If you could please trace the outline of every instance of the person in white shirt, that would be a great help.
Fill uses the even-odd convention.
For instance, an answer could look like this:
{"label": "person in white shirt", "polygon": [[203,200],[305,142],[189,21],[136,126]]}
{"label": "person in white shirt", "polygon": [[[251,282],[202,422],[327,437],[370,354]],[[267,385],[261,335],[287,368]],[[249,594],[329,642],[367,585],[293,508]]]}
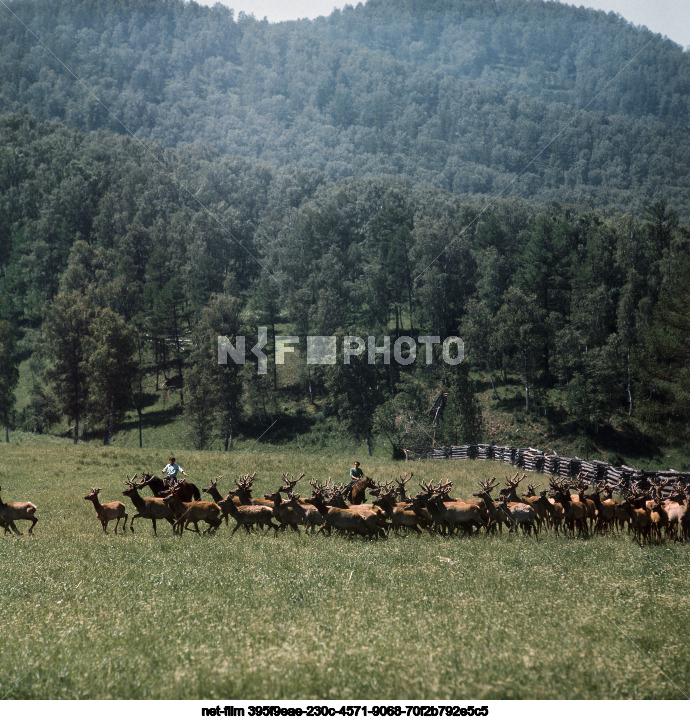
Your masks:
{"label": "person in white shirt", "polygon": [[170,457],[168,465],[163,469],[162,473],[166,475],[165,479],[168,485],[175,481],[177,477],[177,473],[180,472],[186,477],[187,475],[183,469],[176,463],[174,457]]}

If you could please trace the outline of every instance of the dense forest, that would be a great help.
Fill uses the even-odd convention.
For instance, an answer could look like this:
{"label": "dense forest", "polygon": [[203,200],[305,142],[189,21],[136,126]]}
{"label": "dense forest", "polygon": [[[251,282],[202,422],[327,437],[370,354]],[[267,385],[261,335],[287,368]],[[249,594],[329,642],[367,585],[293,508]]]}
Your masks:
{"label": "dense forest", "polygon": [[[209,9],[176,1],[14,2],[0,25],[0,384],[0,424],[37,433],[60,432],[110,441],[127,413],[145,419],[165,392],[198,448],[257,437],[279,418],[292,435],[315,438],[317,428],[393,447],[506,439],[497,414],[602,448],[607,430],[666,444],[687,440],[689,427],[690,237],[688,197],[690,66],[680,47],[601,13],[534,1],[371,1],[321,19],[272,25],[217,7]],[[309,365],[303,348],[305,335],[338,336],[359,336],[380,350],[377,364],[355,355],[350,364]],[[465,341],[466,362],[451,366],[422,344],[404,364],[383,362],[384,338],[455,336]],[[217,336],[255,344],[259,327],[267,328],[268,373],[260,375],[251,353],[244,365],[217,363]],[[303,346],[278,368],[275,337],[301,337]],[[614,83],[607,84],[641,48],[639,61]],[[530,166],[525,167],[571,120],[572,124]],[[15,400],[20,367],[25,391],[21,404]]]}
{"label": "dense forest", "polygon": [[[506,189],[533,200],[611,205],[639,215],[646,199],[659,191],[684,219],[690,218],[686,189],[690,180],[690,56],[674,43],[638,29],[614,15],[534,0],[373,0],[317,20],[271,24],[216,6],[210,9],[176,0],[13,0],[0,23],[0,107],[15,112],[26,106],[37,119],[59,121],[82,130],[107,129],[149,139],[169,148],[202,142],[220,153],[261,159],[276,167],[290,165],[321,170],[330,181],[366,175],[402,175],[417,187],[435,187],[458,193],[498,193]],[[536,156],[559,133],[546,152]]]}

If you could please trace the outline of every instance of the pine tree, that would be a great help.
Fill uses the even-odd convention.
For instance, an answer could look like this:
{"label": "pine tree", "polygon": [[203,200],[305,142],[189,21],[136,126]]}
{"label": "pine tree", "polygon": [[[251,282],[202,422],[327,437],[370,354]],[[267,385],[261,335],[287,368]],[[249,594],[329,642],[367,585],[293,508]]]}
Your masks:
{"label": "pine tree", "polygon": [[9,443],[9,432],[15,400],[14,391],[19,380],[18,361],[15,338],[10,323],[6,320],[0,318],[0,425],[5,426],[5,440]]}
{"label": "pine tree", "polygon": [[465,362],[449,368],[447,372],[447,388],[448,395],[437,439],[449,445],[477,443],[481,441],[483,430],[483,421],[481,407],[476,396],[476,388],[469,376],[469,365]]}

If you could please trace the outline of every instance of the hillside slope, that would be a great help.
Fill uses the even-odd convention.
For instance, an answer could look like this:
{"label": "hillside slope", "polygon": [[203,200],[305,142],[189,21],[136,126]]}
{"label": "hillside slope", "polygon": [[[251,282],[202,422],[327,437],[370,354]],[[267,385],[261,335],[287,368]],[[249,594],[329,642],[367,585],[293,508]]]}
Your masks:
{"label": "hillside slope", "polygon": [[553,200],[615,206],[637,214],[652,193],[659,192],[686,218],[690,216],[686,189],[690,164],[690,56],[674,43],[635,27],[612,15],[540,1],[428,0],[374,0],[313,21],[267,24],[220,7],[206,8],[179,0],[78,0],[15,0],[0,25],[0,105],[8,112],[27,106],[38,119],[58,120],[84,130],[107,128],[175,147],[201,141],[220,152],[263,159],[275,167],[291,164],[320,169],[331,180],[375,174],[403,175],[416,185],[438,187],[458,193],[497,193],[503,190],[541,202]]}

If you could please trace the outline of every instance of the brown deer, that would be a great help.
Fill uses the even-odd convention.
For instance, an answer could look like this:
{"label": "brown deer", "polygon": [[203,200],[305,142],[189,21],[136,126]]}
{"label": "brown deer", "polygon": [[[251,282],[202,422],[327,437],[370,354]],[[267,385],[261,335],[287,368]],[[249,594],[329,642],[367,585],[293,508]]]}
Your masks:
{"label": "brown deer", "polygon": [[[281,489],[265,497],[273,503],[273,515],[280,525],[280,530],[283,531],[289,526],[299,534],[300,533],[298,525],[304,517],[290,504],[282,500]],[[290,487],[289,492],[292,492]]]}
{"label": "brown deer", "polygon": [[272,502],[265,498],[252,498],[252,487],[256,472],[252,474],[246,474],[240,477],[240,481],[235,481],[236,485],[235,489],[230,492],[235,504],[240,506],[251,505],[267,506],[272,507]]}
{"label": "brown deer", "polygon": [[310,505],[314,505],[324,518],[324,522],[318,532],[329,531],[333,528],[346,532],[349,536],[359,535],[372,539],[380,534],[385,536],[377,521],[375,513],[371,512],[367,513],[363,511],[353,511],[348,508],[341,508],[329,505],[325,500],[324,496],[325,488],[315,485],[313,495],[308,500]]}
{"label": "brown deer", "polygon": [[199,501],[184,502],[179,498],[182,488],[181,483],[176,483],[171,486],[170,492],[162,498],[175,516],[177,533],[181,535],[186,525],[193,523],[195,528],[195,532],[200,533],[198,525],[199,520],[207,523],[206,533],[215,532],[221,524],[219,517],[222,509],[215,502]]}
{"label": "brown deer", "polygon": [[103,489],[99,488],[92,488],[90,493],[83,498],[92,502],[98,518],[101,523],[104,533],[107,533],[107,526],[110,520],[116,520],[115,535],[117,535],[117,530],[120,519],[123,519],[123,533],[125,532],[128,515],[125,510],[125,505],[118,501],[102,504],[98,498],[98,493]]}
{"label": "brown deer", "polygon": [[568,535],[574,536],[576,527],[578,531],[578,536],[583,535],[587,538],[589,536],[587,524],[588,514],[586,506],[580,502],[572,500],[569,488],[567,484],[560,484],[553,476],[550,480],[551,489],[554,493],[554,499],[562,505],[564,512],[564,520]]}
{"label": "brown deer", "polygon": [[324,518],[315,506],[301,502],[300,498],[295,495],[291,490],[287,492],[288,499],[287,503],[295,512],[299,516],[301,525],[308,526],[313,534],[317,533],[317,528],[324,524]]}
{"label": "brown deer", "polygon": [[398,536],[401,528],[410,529],[421,535],[419,525],[426,526],[426,520],[415,513],[415,511],[401,506],[395,502],[395,498],[398,493],[398,489],[394,488],[390,488],[385,491],[381,490],[376,500],[374,500],[373,505],[379,506],[383,511],[390,523],[395,534]]}
{"label": "brown deer", "polygon": [[237,505],[232,498],[232,494],[230,494],[223,500],[224,504],[227,500],[227,507],[236,524],[231,534],[231,537],[242,526],[248,534],[253,526],[258,525],[262,527],[266,525],[273,529],[276,536],[279,528],[273,521],[273,511],[272,507],[261,505]]}
{"label": "brown deer", "polygon": [[457,525],[468,533],[471,533],[474,527],[480,528],[487,525],[478,505],[459,501],[444,502],[443,498],[447,493],[448,486],[440,483],[436,488],[431,483],[421,485],[423,492],[421,496],[437,528],[447,530],[451,536]]}
{"label": "brown deer", "polygon": [[173,527],[174,532],[175,522],[174,514],[162,498],[149,497],[143,498],[137,493],[144,484],[134,482],[138,474],[135,474],[130,481],[128,477],[126,484],[130,487],[121,493],[126,496],[129,497],[138,512],[130,518],[130,531],[134,534],[133,521],[137,518],[149,518],[152,522],[154,535],[157,535],[156,526],[156,520],[167,520]]}
{"label": "brown deer", "polygon": [[504,510],[498,507],[495,501],[491,498],[490,493],[497,485],[497,480],[493,477],[483,482],[478,482],[481,490],[472,494],[473,496],[483,500],[488,516],[487,533],[495,533],[497,525],[500,534],[504,523],[508,524],[508,518]]}
{"label": "brown deer", "polygon": [[607,534],[606,533],[613,530],[615,519],[615,511],[616,503],[611,497],[602,499],[601,494],[605,489],[605,483],[595,483],[592,487],[592,493],[586,496],[594,502],[597,513],[597,518],[593,533]]}
{"label": "brown deer", "polygon": [[202,488],[202,492],[207,493],[212,496],[213,501],[221,508],[221,523],[224,519],[226,526],[228,525],[228,518],[231,514],[230,504],[234,505],[232,497],[232,493],[226,497],[222,497],[216,486],[222,476],[217,476],[208,487]]}
{"label": "brown deer", "polygon": [[28,520],[32,522],[28,532],[31,536],[34,527],[39,520],[35,517],[36,507],[33,503],[25,502],[16,502],[4,503],[0,497],[0,525],[4,526],[6,535],[10,528],[16,535],[23,535],[17,528],[14,522],[18,520]]}
{"label": "brown deer", "polygon": [[410,472],[409,475],[405,474],[399,477],[399,481],[396,490],[399,500],[399,502],[409,504],[411,501],[411,497],[409,496],[405,487],[406,483],[410,481],[414,475],[414,472]]}
{"label": "brown deer", "polygon": [[647,504],[647,497],[642,493],[637,485],[633,485],[629,491],[624,492],[624,502],[620,505],[629,512],[629,531],[632,527],[633,535],[633,539],[638,541],[642,547],[649,537],[651,522],[651,511]]}

